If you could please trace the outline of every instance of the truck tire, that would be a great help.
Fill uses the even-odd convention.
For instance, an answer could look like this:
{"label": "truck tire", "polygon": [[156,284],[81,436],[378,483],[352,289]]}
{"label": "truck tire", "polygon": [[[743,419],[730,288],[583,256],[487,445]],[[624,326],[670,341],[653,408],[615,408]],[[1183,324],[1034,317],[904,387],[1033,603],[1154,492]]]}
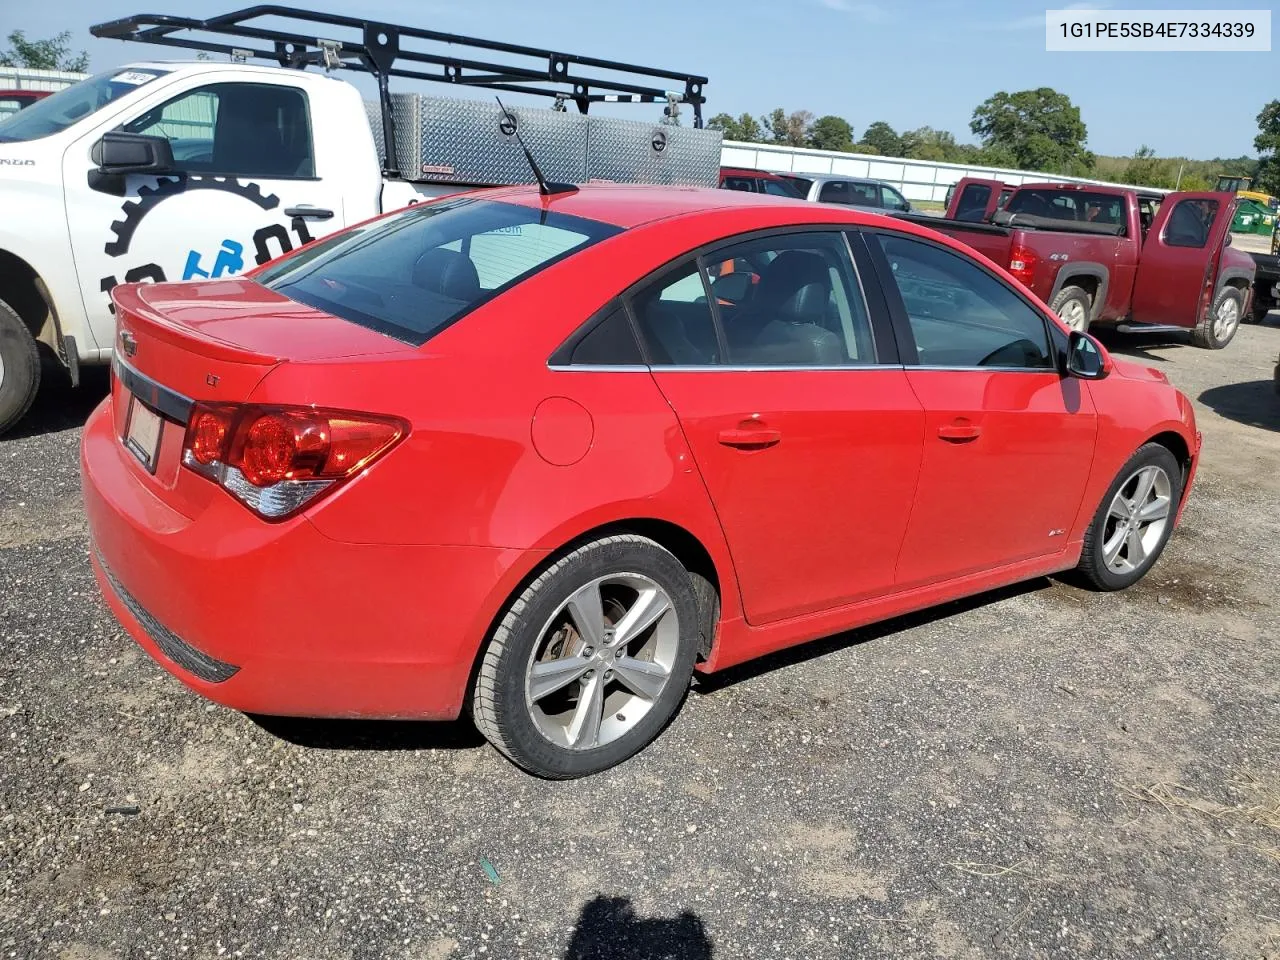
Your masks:
{"label": "truck tire", "polygon": [[39,386],[41,369],[36,342],[18,314],[4,301],[0,299],[0,436],[14,426],[26,414],[35,398]]}
{"label": "truck tire", "polygon": [[1232,340],[1239,328],[1243,310],[1243,293],[1234,287],[1226,287],[1218,294],[1206,316],[1200,321],[1192,332],[1191,340],[1196,346],[1207,349],[1222,349]]}
{"label": "truck tire", "polygon": [[1255,289],[1255,293],[1251,308],[1250,315],[1243,321],[1255,324],[1260,324],[1264,323],[1269,312],[1276,307],[1276,303],[1267,297],[1260,296]]}
{"label": "truck tire", "polygon": [[1092,297],[1087,291],[1077,285],[1065,285],[1054,298],[1050,308],[1072,329],[1082,332],[1088,330],[1092,309]]}

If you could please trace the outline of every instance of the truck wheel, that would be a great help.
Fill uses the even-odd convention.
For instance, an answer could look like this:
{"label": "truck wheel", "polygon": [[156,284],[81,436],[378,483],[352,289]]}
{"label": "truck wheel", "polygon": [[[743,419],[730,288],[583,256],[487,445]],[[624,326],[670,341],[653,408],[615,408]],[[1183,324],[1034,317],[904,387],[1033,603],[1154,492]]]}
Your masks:
{"label": "truck wheel", "polygon": [[1238,330],[1242,315],[1243,296],[1239,290],[1228,286],[1218,294],[1206,316],[1200,321],[1192,332],[1192,342],[1199,347],[1209,349],[1223,349],[1232,339]]}
{"label": "truck wheel", "polygon": [[1256,324],[1260,324],[1264,323],[1269,312],[1276,307],[1276,303],[1268,298],[1260,297],[1256,293],[1252,305],[1250,315],[1245,322],[1250,322]]}
{"label": "truck wheel", "polygon": [[34,400],[39,386],[41,367],[36,343],[20,317],[8,304],[0,299],[0,435],[14,426],[26,413]]}
{"label": "truck wheel", "polygon": [[1051,304],[1051,308],[1071,329],[1083,332],[1088,329],[1092,308],[1092,298],[1087,291],[1077,285],[1067,285],[1062,288]]}

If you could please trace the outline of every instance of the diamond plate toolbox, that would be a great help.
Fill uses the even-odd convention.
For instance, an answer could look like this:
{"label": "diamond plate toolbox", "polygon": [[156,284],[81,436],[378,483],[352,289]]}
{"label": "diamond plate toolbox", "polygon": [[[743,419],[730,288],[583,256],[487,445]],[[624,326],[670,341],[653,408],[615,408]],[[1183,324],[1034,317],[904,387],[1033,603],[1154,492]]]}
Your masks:
{"label": "diamond plate toolbox", "polygon": [[[580,184],[593,179],[617,182],[717,186],[722,135],[718,132],[519,106],[508,107],[505,116],[496,103],[411,94],[392,94],[391,103],[396,125],[396,156],[402,177],[411,180],[497,185],[532,182],[532,174],[511,128],[512,119],[547,179]],[[380,160],[386,163],[380,109],[375,101],[364,103]]]}
{"label": "diamond plate toolbox", "polygon": [[496,103],[396,93],[391,99],[397,128],[397,152],[402,175],[410,179],[499,185],[531,182],[533,176],[512,130],[511,119],[548,180],[580,183],[586,180],[587,117],[581,115],[526,107],[508,107],[506,116]]}
{"label": "diamond plate toolbox", "polygon": [[606,117],[590,117],[588,125],[587,173],[589,179],[631,183],[713,187],[718,186],[722,135],[719,131],[640,122]]}

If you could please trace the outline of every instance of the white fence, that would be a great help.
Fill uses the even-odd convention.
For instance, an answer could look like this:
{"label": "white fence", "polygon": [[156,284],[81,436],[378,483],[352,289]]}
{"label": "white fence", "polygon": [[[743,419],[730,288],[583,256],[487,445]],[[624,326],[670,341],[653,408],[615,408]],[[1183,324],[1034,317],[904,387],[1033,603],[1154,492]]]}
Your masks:
{"label": "white fence", "polygon": [[[1026,171],[801,148],[778,145],[724,141],[721,156],[722,165],[749,167],[777,172],[824,173],[880,180],[897,187],[908,200],[944,202],[948,187],[967,176],[1000,180],[1015,185],[1031,182],[1060,182],[1102,184],[1106,181]],[[1142,190],[1160,193],[1169,192],[1148,187],[1134,187]]]}
{"label": "white fence", "polygon": [[87,74],[72,72],[0,66],[0,88],[6,89],[52,91],[60,90],[85,78]]}

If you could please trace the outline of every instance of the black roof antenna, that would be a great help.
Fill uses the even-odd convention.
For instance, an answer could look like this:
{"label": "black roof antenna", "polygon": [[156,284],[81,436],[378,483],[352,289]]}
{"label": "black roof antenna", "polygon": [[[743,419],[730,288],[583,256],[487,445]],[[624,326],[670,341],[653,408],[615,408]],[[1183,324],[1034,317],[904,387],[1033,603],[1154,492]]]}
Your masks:
{"label": "black roof antenna", "polygon": [[520,135],[514,115],[508,112],[498,96],[494,95],[504,115],[504,119],[511,119],[511,131],[520,146],[529,165],[538,183],[540,194],[547,196],[551,196],[559,194],[577,192],[577,186],[571,184],[547,181],[530,151]]}

